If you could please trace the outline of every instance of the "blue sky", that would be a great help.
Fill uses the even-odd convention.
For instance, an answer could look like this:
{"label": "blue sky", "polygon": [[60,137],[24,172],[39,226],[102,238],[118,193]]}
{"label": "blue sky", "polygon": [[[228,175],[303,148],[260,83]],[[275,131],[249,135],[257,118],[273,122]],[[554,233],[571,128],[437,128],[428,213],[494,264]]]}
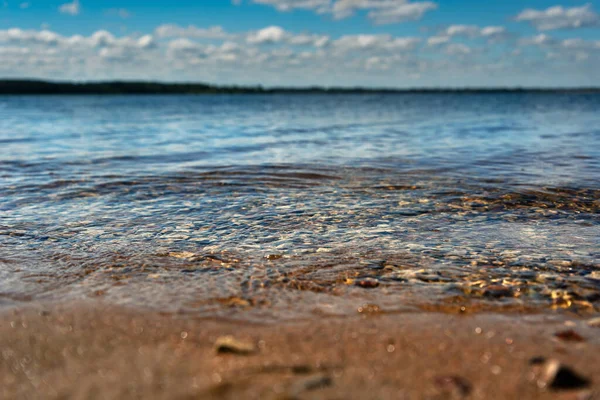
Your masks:
{"label": "blue sky", "polygon": [[511,0],[318,0],[228,0],[139,1],[45,0],[0,0],[0,76],[48,78],[73,80],[146,79],[169,81],[204,81],[227,84],[373,86],[579,86],[600,85],[600,1],[554,0],[515,1]]}

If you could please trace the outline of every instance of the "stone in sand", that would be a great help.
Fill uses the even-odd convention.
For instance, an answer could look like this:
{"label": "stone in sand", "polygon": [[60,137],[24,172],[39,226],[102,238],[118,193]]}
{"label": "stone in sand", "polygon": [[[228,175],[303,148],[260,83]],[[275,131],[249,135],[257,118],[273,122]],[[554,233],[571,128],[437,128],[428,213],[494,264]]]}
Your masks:
{"label": "stone in sand", "polygon": [[291,398],[295,398],[301,393],[307,391],[311,391],[321,389],[332,385],[333,382],[331,377],[326,374],[317,374],[299,380],[294,383],[290,389],[289,393]]}
{"label": "stone in sand", "polygon": [[229,336],[223,336],[218,338],[215,343],[215,349],[217,353],[229,353],[241,355],[246,355],[254,353],[256,351],[256,347],[253,343],[242,341],[236,339],[232,336],[228,335]]}
{"label": "stone in sand", "polygon": [[558,360],[552,359],[547,360],[542,357],[536,357],[530,361],[538,387],[542,389],[548,388],[552,390],[571,390],[587,388],[591,383],[589,379],[580,375],[569,367],[561,364]]}
{"label": "stone in sand", "polygon": [[585,341],[585,338],[583,337],[575,331],[571,329],[567,330],[566,330],[555,333],[555,337],[564,341],[581,342]]}

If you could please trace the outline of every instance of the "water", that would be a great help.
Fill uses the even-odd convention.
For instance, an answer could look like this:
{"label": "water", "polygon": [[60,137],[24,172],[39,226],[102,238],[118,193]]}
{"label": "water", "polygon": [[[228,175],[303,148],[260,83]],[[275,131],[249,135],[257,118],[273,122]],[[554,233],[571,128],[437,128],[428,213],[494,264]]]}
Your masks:
{"label": "water", "polygon": [[544,310],[559,309],[585,313],[599,309],[600,298],[600,95],[520,94],[335,95],[60,97],[0,97],[0,305],[8,306],[37,300],[56,301],[93,298],[108,302],[191,314],[262,321],[371,312]]}

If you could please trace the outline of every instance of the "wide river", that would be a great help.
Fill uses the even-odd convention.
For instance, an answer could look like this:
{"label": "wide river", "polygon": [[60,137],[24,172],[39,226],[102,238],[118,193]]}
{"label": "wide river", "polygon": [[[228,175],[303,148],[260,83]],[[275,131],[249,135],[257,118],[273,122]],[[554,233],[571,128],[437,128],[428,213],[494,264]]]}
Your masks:
{"label": "wide river", "polygon": [[466,311],[528,311],[565,310],[582,313],[600,308],[600,94],[489,94],[122,96],[0,97],[0,306],[7,307],[33,301],[72,301],[91,298],[112,303],[213,317],[265,321],[367,312]]}

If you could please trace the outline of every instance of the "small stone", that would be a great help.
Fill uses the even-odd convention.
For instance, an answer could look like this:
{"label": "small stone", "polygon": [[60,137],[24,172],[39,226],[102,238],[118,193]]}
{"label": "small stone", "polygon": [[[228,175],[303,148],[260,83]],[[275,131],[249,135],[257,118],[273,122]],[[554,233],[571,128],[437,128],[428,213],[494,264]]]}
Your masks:
{"label": "small stone", "polygon": [[270,254],[265,257],[266,259],[271,261],[275,260],[279,260],[279,259],[283,258],[283,255],[279,254]]}
{"label": "small stone", "polygon": [[360,287],[363,288],[368,289],[377,288],[379,285],[379,281],[375,279],[371,278],[363,278],[365,279],[360,279],[355,282],[355,285]]}
{"label": "small stone", "polygon": [[585,341],[585,338],[583,337],[575,331],[571,329],[570,329],[568,330],[567,330],[555,333],[555,337],[562,340],[567,341],[577,342],[581,342]]}
{"label": "small stone", "polygon": [[332,385],[333,382],[330,376],[325,374],[316,374],[297,381],[293,384],[290,390],[290,394],[294,397],[298,396],[301,392],[310,391],[321,389]]}
{"label": "small stone", "polygon": [[246,355],[254,353],[257,350],[253,343],[241,341],[236,339],[230,335],[227,336],[223,336],[218,338],[215,343],[215,349],[217,353],[231,353],[241,355]]}
{"label": "small stone", "polygon": [[171,252],[168,254],[170,257],[182,259],[187,259],[192,258],[196,255],[194,253],[185,251],[183,252]]}
{"label": "small stone", "polygon": [[558,360],[552,359],[547,360],[542,357],[536,357],[530,361],[538,387],[542,389],[548,388],[552,390],[565,390],[584,389],[590,385],[590,380],[580,375],[569,367],[562,365]]}

